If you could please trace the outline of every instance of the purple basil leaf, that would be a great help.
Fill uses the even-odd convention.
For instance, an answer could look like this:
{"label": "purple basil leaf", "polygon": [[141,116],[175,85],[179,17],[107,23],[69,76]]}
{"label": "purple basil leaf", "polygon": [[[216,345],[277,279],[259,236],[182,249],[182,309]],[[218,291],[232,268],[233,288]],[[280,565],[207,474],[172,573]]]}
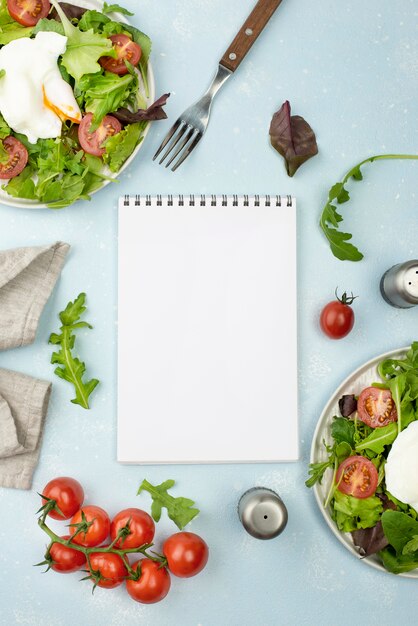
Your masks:
{"label": "purple basil leaf", "polygon": [[134,113],[125,108],[121,108],[111,114],[118,119],[121,123],[126,124],[143,121],[152,121],[166,119],[167,116],[163,108],[170,94],[164,94],[146,109],[140,109]]}
{"label": "purple basil leaf", "polygon": [[355,545],[359,548],[359,552],[361,556],[368,556],[377,553],[386,547],[389,543],[384,534],[382,524],[379,520],[374,527],[370,528],[354,530],[351,534]]}
{"label": "purple basil leaf", "polygon": [[291,109],[289,101],[286,101],[279,110],[273,116],[270,126],[269,132],[272,145],[285,160],[286,169],[289,176],[293,176],[299,167],[306,161],[318,153],[318,149],[314,132],[308,123],[300,116],[291,116]]}
{"label": "purple basil leaf", "polygon": [[348,417],[357,410],[357,401],[353,393],[350,395],[344,395],[339,399],[338,403],[340,412],[343,417]]}
{"label": "purple basil leaf", "polygon": [[[60,2],[60,6],[69,20],[80,19],[82,16],[88,9],[77,6],[70,3]],[[60,21],[58,14],[55,8],[51,12],[49,16],[51,18]]]}

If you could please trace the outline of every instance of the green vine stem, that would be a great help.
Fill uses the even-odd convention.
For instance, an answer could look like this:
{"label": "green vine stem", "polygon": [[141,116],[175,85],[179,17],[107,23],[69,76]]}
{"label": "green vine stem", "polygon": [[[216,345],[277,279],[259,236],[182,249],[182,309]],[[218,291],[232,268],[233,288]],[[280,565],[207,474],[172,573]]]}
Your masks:
{"label": "green vine stem", "polygon": [[351,178],[358,181],[364,179],[360,168],[365,164],[380,160],[418,160],[418,155],[404,154],[384,154],[382,155],[374,155],[363,160],[348,171],[342,179],[331,187],[328,194],[328,199],[322,211],[320,219],[320,226],[325,235],[328,240],[331,250],[335,257],[341,260],[359,261],[363,258],[363,254],[350,241],[352,237],[351,233],[346,233],[339,230],[343,218],[337,211],[337,205],[345,203],[351,198],[345,186]]}
{"label": "green vine stem", "polygon": [[44,514],[38,520],[39,527],[48,535],[51,540],[46,553],[46,559],[53,543],[58,543],[81,552],[85,555],[89,567],[91,570],[90,557],[91,553],[113,553],[119,555],[124,561],[129,574],[129,578],[138,579],[138,572],[131,568],[128,562],[124,557],[129,554],[141,554],[151,560],[161,563],[161,566],[165,566],[167,562],[164,556],[154,553],[154,556],[146,551],[154,545],[152,544],[145,544],[139,547],[124,549],[115,548],[114,546],[119,539],[126,533],[126,527],[120,529],[117,536],[110,545],[103,547],[98,546],[88,547],[77,544],[72,542],[74,535],[67,539],[63,539],[51,530],[46,523],[46,515]]}

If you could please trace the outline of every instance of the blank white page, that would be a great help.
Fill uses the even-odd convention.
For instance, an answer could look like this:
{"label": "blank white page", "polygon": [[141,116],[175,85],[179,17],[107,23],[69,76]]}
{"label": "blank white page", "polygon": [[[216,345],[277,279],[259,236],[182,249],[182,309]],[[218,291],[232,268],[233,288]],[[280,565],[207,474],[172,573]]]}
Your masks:
{"label": "blank white page", "polygon": [[257,207],[250,196],[247,207],[241,197],[235,207],[232,197],[223,200],[218,196],[214,207],[209,199],[203,207],[199,196],[194,206],[187,195],[183,207],[175,196],[170,207],[166,198],[137,200],[119,204],[118,330],[118,461],[134,463],[156,463],[267,462],[296,460],[298,455],[296,305],[296,205],[286,206],[286,198],[273,196],[269,207],[262,196]]}

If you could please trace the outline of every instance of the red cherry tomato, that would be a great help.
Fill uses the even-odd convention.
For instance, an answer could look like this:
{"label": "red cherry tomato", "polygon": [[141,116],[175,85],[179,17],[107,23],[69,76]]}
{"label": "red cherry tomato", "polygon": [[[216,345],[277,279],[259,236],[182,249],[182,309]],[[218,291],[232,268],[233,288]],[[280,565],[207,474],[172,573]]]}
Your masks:
{"label": "red cherry tomato", "polygon": [[49,0],[7,0],[7,5],[8,11],[12,18],[20,24],[27,27],[35,26],[40,19],[46,17],[50,10],[51,6]]}
{"label": "red cherry tomato", "polygon": [[378,473],[376,468],[370,460],[362,456],[351,456],[343,461],[338,468],[336,476],[336,481],[339,491],[345,494],[353,496],[360,499],[364,499],[373,495],[376,490],[378,482]]}
{"label": "red cherry tomato", "polygon": [[[56,542],[51,545],[49,552],[52,559],[51,568],[55,571],[61,573],[70,573],[79,570],[86,562],[86,558],[83,552]],[[60,537],[65,540],[69,538],[68,534],[67,536]]]}
{"label": "red cherry tomato", "polygon": [[[84,500],[84,492],[82,487],[78,481],[69,477],[59,477],[50,481],[43,490],[42,495],[51,500],[55,500],[56,504],[62,513],[62,515],[56,510],[52,510],[47,514],[52,518],[58,520],[65,520],[71,518],[80,508]],[[46,504],[47,500],[43,497],[42,503]]]}
{"label": "red cherry tomato", "polygon": [[[92,505],[88,505],[81,508],[73,517],[71,521],[70,532],[73,537],[71,542],[87,547],[98,546],[106,540],[109,534],[110,528],[110,520],[108,514],[100,507]],[[82,512],[89,527],[86,530],[76,534],[77,529],[78,528],[72,525],[82,523]]]}
{"label": "red cherry tomato", "polygon": [[109,56],[102,56],[99,60],[102,67],[106,70],[119,75],[124,75],[128,73],[128,69],[124,61],[126,59],[131,65],[136,66],[140,59],[142,52],[141,47],[125,34],[116,34],[109,37],[117,54],[117,59]]}
{"label": "red cherry tomato", "polygon": [[0,179],[8,179],[13,178],[22,172],[28,161],[28,153],[26,148],[19,140],[12,136],[8,136],[3,141],[3,146],[10,156],[8,161],[5,163],[0,163]]}
{"label": "red cherry tomato", "polygon": [[153,520],[148,513],[136,508],[129,508],[119,512],[112,520],[110,533],[112,542],[116,539],[119,531],[124,527],[129,524],[129,529],[130,533],[124,537],[123,536],[115,543],[115,547],[120,548],[127,549],[139,547],[145,544],[152,543],[155,531],[155,525]]}
{"label": "red cherry tomato", "polygon": [[391,394],[390,390],[376,388],[372,387],[368,387],[362,391],[358,399],[357,407],[359,419],[372,428],[386,427],[389,423],[397,421],[398,417],[396,407]]}
{"label": "red cherry tomato", "polygon": [[335,292],[337,299],[327,304],[322,310],[320,318],[320,325],[323,332],[329,337],[333,339],[340,339],[346,336],[353,328],[355,316],[351,306],[355,298],[353,295],[348,296],[345,292],[340,299]]}
{"label": "red cherry tomato", "polygon": [[90,565],[89,569],[93,576],[100,574],[100,580],[96,583],[100,587],[109,589],[119,586],[128,575],[126,564],[122,558],[122,557],[114,553],[108,553],[94,552],[89,555]]}
{"label": "red cherry tomato", "polygon": [[207,545],[203,539],[194,533],[188,532],[179,532],[169,537],[165,542],[163,546],[163,553],[167,560],[170,572],[179,577],[190,577],[199,573],[205,566],[208,560],[209,550]]}
{"label": "red cherry tomato", "polygon": [[136,572],[139,565],[140,569],[140,576],[138,580],[126,579],[126,588],[130,596],[136,601],[141,603],[150,604],[158,602],[165,598],[169,591],[171,584],[170,576],[166,568],[159,563],[148,559],[142,559],[131,566]]}
{"label": "red cherry tomato", "polygon": [[122,128],[121,123],[114,117],[110,115],[106,115],[97,129],[92,133],[89,132],[93,115],[91,113],[87,113],[83,118],[78,128],[78,136],[79,142],[84,151],[95,156],[102,156],[105,152],[105,148],[102,146],[106,139],[120,132]]}

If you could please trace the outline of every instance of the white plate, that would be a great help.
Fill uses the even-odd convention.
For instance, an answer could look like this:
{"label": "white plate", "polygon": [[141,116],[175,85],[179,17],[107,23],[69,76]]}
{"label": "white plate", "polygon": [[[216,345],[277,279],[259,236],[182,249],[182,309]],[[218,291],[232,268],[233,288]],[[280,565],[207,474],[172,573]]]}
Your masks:
{"label": "white plate", "polygon": [[[314,433],[311,449],[310,463],[325,462],[329,458],[323,444],[323,440],[330,444],[334,443],[331,436],[331,425],[333,416],[340,415],[338,400],[345,394],[353,394],[357,395],[366,387],[372,383],[381,381],[376,368],[382,360],[389,358],[397,359],[404,357],[406,352],[410,348],[401,348],[378,356],[364,364],[347,377],[332,395],[325,407],[320,417]],[[332,478],[332,470],[327,470],[321,484],[316,483],[313,488],[319,508],[327,524],[333,533],[346,548],[355,556],[376,569],[387,572],[377,555],[362,558],[354,546],[350,533],[343,533],[337,527],[331,516],[329,507],[325,508],[324,503],[330,487]],[[418,578],[418,568],[410,572],[402,573],[397,575],[409,578]]]}
{"label": "white plate", "polygon": [[[11,196],[1,188],[1,185],[8,183],[4,180],[0,182],[0,205],[1,204],[12,207],[30,209],[41,209],[48,208],[47,205],[40,203],[35,200],[31,200],[19,198],[15,198]],[[127,168],[136,156],[144,143],[146,136],[149,130],[150,125],[149,123],[143,133],[143,138],[141,142],[135,149],[129,158],[125,162],[121,168],[116,174],[106,170],[106,175],[113,178],[117,178],[123,170]],[[85,8],[101,11],[104,3],[97,0],[75,0],[72,4]],[[148,64],[148,77],[149,95],[147,103],[149,106],[155,99],[155,84],[153,71],[150,61]],[[128,24],[131,24],[123,15],[117,14],[109,14],[109,17],[113,20]],[[112,181],[104,181],[102,186],[89,195],[93,195],[108,185]]]}

